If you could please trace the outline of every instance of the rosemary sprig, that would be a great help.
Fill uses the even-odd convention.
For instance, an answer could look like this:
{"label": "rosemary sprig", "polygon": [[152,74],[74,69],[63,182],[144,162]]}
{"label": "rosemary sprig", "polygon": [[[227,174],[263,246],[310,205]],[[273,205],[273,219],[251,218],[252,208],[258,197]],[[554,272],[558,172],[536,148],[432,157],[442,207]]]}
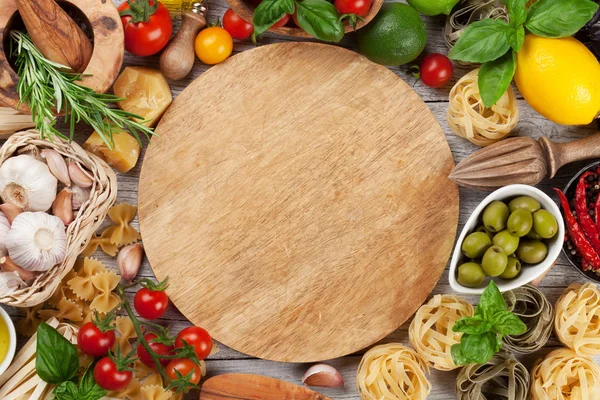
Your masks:
{"label": "rosemary sprig", "polygon": [[[70,68],[46,59],[33,43],[29,35],[18,31],[11,31],[11,37],[16,44],[13,53],[16,57],[15,63],[20,77],[17,88],[21,103],[25,103],[30,107],[35,124],[42,138],[51,140],[55,135],[71,141],[74,135],[75,125],[81,121],[93,127],[110,150],[114,145],[113,135],[114,131],[128,131],[133,134],[141,146],[140,132],[145,134],[148,139],[154,135],[153,130],[132,119],[142,120],[141,116],[115,108],[110,108],[107,104],[125,100],[114,95],[97,93],[91,89],[77,84],[83,75],[67,71]],[[70,131],[69,138],[64,135],[55,128],[54,107],[59,114],[64,109],[65,121],[69,123]]]}

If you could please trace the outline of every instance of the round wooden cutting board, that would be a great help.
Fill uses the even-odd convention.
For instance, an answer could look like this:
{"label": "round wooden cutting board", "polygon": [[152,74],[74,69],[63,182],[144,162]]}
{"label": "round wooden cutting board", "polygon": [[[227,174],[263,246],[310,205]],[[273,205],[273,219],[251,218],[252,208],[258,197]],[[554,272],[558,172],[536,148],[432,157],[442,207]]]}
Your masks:
{"label": "round wooden cutting board", "polygon": [[425,301],[442,274],[451,251],[457,227],[459,198],[456,185],[447,178],[454,165],[451,153],[439,124],[418,95],[393,72],[343,48],[313,43],[292,43],[263,46],[237,55],[204,73],[179,95],[162,120],[144,159],[139,189],[139,213],[142,236],[149,261],[158,279],[170,278],[169,297],[191,322],[208,330],[215,339],[236,350],[259,358],[291,362],[310,362],[338,357],[363,349],[397,329]]}

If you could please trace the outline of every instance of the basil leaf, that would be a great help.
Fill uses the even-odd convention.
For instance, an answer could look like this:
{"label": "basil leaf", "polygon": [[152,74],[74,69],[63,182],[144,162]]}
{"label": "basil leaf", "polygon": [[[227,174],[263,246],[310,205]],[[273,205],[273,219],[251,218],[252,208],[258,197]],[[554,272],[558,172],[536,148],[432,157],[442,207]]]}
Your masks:
{"label": "basil leaf", "polygon": [[528,30],[535,35],[552,38],[566,37],[574,34],[578,31],[593,17],[599,6],[594,2],[590,0],[539,0],[530,7],[525,25]]}
{"label": "basil leaf", "polygon": [[492,323],[494,331],[503,335],[519,335],[523,333],[527,330],[527,327],[520,318],[511,312],[507,311],[503,311],[495,314],[492,318]]}
{"label": "basil leaf", "polygon": [[301,28],[314,37],[321,40],[331,42],[338,42],[344,37],[344,26],[334,5],[325,0],[303,0],[297,2],[297,19]]}
{"label": "basil leaf", "polygon": [[489,285],[487,287],[482,294],[478,305],[475,310],[475,315],[481,315],[485,319],[490,319],[495,312],[500,311],[506,311],[507,307],[504,299],[494,281],[490,281]]}
{"label": "basil leaf", "polygon": [[508,51],[510,47],[508,38],[515,29],[502,20],[484,19],[468,26],[450,52],[450,58],[454,60],[477,63],[483,63],[497,59],[502,56]]}
{"label": "basil leaf", "polygon": [[106,396],[108,392],[100,387],[96,382],[93,375],[93,369],[96,363],[93,363],[85,372],[78,385],[71,381],[64,382],[54,389],[55,400],[99,400]]}
{"label": "basil leaf", "polygon": [[520,25],[520,26],[516,28],[512,35],[510,35],[509,40],[510,45],[512,49],[516,52],[520,51],[524,43],[525,35],[525,29],[523,25]]}
{"label": "basil leaf", "polygon": [[80,400],[79,390],[76,384],[71,381],[67,381],[62,383],[54,389],[55,400]]}
{"label": "basil leaf", "polygon": [[57,385],[75,378],[79,365],[79,360],[76,347],[66,339],[55,329],[43,322],[39,326],[37,332],[36,367],[36,371],[40,378],[45,382]]}
{"label": "basil leaf", "polygon": [[464,334],[461,339],[461,343],[457,345],[453,345],[451,349],[451,354],[453,358],[453,361],[457,366],[471,363],[483,364],[490,360],[496,352],[497,340],[496,335],[490,332],[474,335]]}
{"label": "basil leaf", "polygon": [[451,346],[451,356],[454,364],[457,366],[465,365],[469,363],[467,358],[464,354],[462,350],[463,349],[462,345],[459,343]]}
{"label": "basil leaf", "polygon": [[510,26],[517,27],[521,25],[526,21],[527,15],[527,11],[526,6],[527,0],[503,0],[503,2],[507,8],[509,12],[509,16]]}
{"label": "basil leaf", "polygon": [[479,334],[487,332],[493,325],[489,322],[483,320],[483,317],[478,315],[474,317],[468,317],[462,318],[456,322],[452,328],[453,332],[462,332],[470,334]]}
{"label": "basil leaf", "polygon": [[254,32],[257,36],[263,33],[276,23],[287,14],[293,14],[295,11],[295,7],[294,0],[263,0],[255,10],[253,18]]}
{"label": "basil leaf", "polygon": [[[511,83],[516,70],[516,52],[510,51],[498,60],[485,63],[481,66],[478,77],[478,84],[481,97],[485,106],[490,108],[497,103],[507,90]],[[491,310],[495,311],[501,308],[506,311],[506,305],[503,298],[496,287],[496,291],[502,300],[502,304],[494,293],[494,302],[495,306]],[[480,303],[480,305],[484,298],[483,294]]]}

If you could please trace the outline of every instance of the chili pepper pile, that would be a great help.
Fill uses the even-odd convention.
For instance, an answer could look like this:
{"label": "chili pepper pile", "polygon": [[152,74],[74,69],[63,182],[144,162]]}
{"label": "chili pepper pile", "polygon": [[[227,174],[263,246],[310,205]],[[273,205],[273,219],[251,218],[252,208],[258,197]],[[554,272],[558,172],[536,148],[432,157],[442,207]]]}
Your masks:
{"label": "chili pepper pile", "polygon": [[570,202],[562,191],[555,189],[559,197],[563,209],[568,232],[565,238],[565,245],[568,255],[585,271],[593,271],[600,276],[600,166],[594,171],[588,171],[581,175],[575,189],[575,196]]}

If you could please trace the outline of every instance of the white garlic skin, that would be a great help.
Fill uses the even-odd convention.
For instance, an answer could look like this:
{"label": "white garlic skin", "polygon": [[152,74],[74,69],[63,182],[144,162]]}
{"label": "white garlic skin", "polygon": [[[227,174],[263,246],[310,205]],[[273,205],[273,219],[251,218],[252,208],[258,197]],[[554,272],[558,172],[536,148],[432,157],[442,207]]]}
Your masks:
{"label": "white garlic skin", "polygon": [[0,196],[4,202],[13,204],[21,208],[25,211],[45,211],[49,210],[56,197],[58,180],[50,171],[46,164],[28,155],[21,155],[9,158],[0,167]]}
{"label": "white garlic skin", "polygon": [[46,271],[58,264],[62,263],[66,256],[67,239],[66,234],[66,229],[61,219],[55,216],[42,212],[24,212],[16,217],[6,238],[6,245],[10,258],[19,266],[29,271]]}
{"label": "white garlic skin", "polygon": [[17,290],[27,286],[25,282],[14,272],[0,272],[0,293],[5,294],[9,294]]}
{"label": "white garlic skin", "polygon": [[8,253],[6,247],[5,242],[7,235],[10,230],[11,225],[8,219],[5,215],[4,213],[0,212],[0,257],[5,257]]}

